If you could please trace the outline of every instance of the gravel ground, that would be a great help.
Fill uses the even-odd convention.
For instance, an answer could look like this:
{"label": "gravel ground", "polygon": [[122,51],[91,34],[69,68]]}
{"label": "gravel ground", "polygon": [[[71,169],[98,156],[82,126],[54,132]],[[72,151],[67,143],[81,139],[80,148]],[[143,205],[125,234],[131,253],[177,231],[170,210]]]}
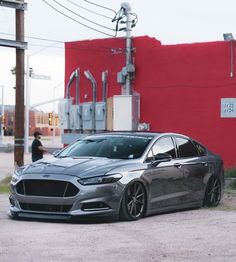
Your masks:
{"label": "gravel ground", "polygon": [[[27,221],[22,221],[12,220],[7,217],[8,203],[8,195],[0,195],[0,261],[3,262],[15,261],[20,262],[28,262],[73,261],[80,262],[95,261],[112,262],[127,261],[144,262],[148,261],[163,262],[182,262],[187,261],[196,262],[236,262],[236,195],[225,195],[221,204],[218,208],[208,209],[205,208],[181,212],[171,213],[148,217],[135,222],[113,222],[101,221],[96,223],[89,221],[81,223],[70,223]],[[0,180],[13,171],[13,153],[0,153]],[[25,156],[25,163],[30,163],[30,153]]]}
{"label": "gravel ground", "polygon": [[40,261],[107,261],[111,262],[116,261],[133,261],[137,262],[150,261],[165,262],[169,261],[178,262],[188,261],[225,262],[236,262],[236,198],[231,196],[226,196],[223,202],[218,208],[208,209],[205,208],[153,216],[149,217],[133,222],[112,222],[100,221],[100,223],[91,222],[70,223],[27,221],[12,220],[7,217],[6,212],[8,208],[8,200],[6,195],[0,195],[0,223],[1,227],[0,240],[0,262],[17,261],[17,262]]}

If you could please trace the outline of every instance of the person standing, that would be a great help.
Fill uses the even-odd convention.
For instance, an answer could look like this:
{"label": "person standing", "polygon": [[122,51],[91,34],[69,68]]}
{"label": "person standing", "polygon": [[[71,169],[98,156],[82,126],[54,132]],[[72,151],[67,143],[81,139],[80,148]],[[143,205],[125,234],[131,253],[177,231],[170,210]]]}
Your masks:
{"label": "person standing", "polygon": [[41,135],[42,135],[39,131],[35,131],[34,134],[34,140],[33,140],[31,148],[32,152],[32,162],[34,162],[38,160],[43,158],[43,154],[48,151],[43,147],[43,146],[40,140],[41,139]]}

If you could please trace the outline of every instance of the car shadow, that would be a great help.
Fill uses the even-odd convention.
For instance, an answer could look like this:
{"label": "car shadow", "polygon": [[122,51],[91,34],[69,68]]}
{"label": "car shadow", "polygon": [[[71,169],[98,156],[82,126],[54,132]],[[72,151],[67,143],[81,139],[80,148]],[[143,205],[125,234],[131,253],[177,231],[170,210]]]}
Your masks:
{"label": "car shadow", "polygon": [[[133,221],[121,220],[117,217],[104,216],[94,217],[89,217],[85,216],[87,217],[77,217],[64,220],[59,219],[55,219],[49,218],[51,219],[43,218],[44,219],[38,218],[20,218],[22,217],[15,218],[9,217],[9,219],[20,221],[37,222],[46,223],[75,224],[82,224],[86,225],[93,224],[105,224],[129,222],[134,222],[141,221],[139,220]],[[179,212],[183,212],[201,209],[201,207],[196,207],[192,208],[185,208],[180,210],[170,211],[166,211],[160,212],[146,216],[140,219],[145,220],[152,217],[157,216],[162,216]]]}
{"label": "car shadow", "polygon": [[21,222],[26,222],[24,221],[31,222],[52,223],[69,224],[102,224],[107,223],[105,224],[112,223],[121,222],[118,218],[108,217],[80,217],[63,220],[58,219],[46,218],[40,219],[42,218],[32,218],[10,217],[8,216],[9,219]]}

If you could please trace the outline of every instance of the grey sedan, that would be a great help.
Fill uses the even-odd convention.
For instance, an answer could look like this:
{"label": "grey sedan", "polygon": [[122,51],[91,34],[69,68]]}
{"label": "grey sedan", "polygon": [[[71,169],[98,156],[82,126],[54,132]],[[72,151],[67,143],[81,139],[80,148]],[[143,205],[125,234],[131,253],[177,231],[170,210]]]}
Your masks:
{"label": "grey sedan", "polygon": [[43,159],[26,166],[17,169],[12,176],[9,215],[14,218],[67,219],[85,216],[109,216],[129,220],[135,220],[151,214],[196,207],[207,206],[217,206],[220,202],[223,190],[224,180],[223,162],[220,157],[210,152],[206,147],[186,136],[172,133],[130,132],[111,132],[87,136],[83,139],[75,142],[48,159]]}

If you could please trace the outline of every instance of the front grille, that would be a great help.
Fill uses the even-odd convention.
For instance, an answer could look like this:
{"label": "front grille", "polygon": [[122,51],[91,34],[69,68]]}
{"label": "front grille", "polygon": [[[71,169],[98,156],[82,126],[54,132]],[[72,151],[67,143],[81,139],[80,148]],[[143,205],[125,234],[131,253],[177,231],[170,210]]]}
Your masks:
{"label": "front grille", "polygon": [[22,210],[29,211],[34,211],[51,212],[59,212],[57,213],[68,212],[72,207],[72,205],[59,205],[41,204],[34,204],[24,203],[20,202],[19,204]]}
{"label": "front grille", "polygon": [[16,187],[16,190],[18,194],[26,195],[31,196],[35,196],[54,197],[72,197],[78,194],[79,190],[76,186],[69,182],[64,181],[48,180],[37,180],[33,179],[35,180],[23,180],[18,183]]}

